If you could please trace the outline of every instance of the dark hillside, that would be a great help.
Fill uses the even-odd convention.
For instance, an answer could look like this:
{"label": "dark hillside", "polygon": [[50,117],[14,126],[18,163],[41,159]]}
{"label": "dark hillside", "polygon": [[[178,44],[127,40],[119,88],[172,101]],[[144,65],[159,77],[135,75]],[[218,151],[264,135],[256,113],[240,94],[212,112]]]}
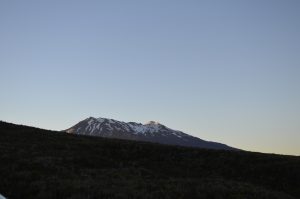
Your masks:
{"label": "dark hillside", "polygon": [[140,142],[73,135],[18,125],[0,122],[0,193],[10,199],[39,198],[144,198],[210,198],[239,198],[248,199],[262,198],[295,199],[300,198],[300,157],[246,152],[242,151],[233,151],[213,150],[172,146]]}

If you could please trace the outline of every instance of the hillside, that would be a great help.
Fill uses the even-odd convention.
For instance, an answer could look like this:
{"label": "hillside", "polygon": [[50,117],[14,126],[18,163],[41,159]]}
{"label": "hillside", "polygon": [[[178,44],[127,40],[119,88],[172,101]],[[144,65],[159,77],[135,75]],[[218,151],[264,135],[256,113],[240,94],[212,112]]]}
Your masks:
{"label": "hillside", "polygon": [[74,135],[0,122],[0,193],[9,199],[38,198],[48,199],[55,198],[150,198],[242,198],[247,199],[264,198],[293,199],[300,198],[300,157],[257,153],[239,151],[217,150],[170,146],[151,143]]}

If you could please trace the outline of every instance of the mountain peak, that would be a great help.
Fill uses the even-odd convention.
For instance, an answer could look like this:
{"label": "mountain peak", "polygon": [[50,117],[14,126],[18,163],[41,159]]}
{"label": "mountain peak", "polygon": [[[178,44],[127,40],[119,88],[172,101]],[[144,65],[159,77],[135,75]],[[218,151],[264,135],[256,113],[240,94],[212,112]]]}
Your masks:
{"label": "mountain peak", "polygon": [[205,148],[221,149],[234,150],[234,148],[225,145],[220,143],[210,142],[192,136],[177,130],[173,130],[163,125],[156,121],[150,121],[144,124],[132,122],[124,122],[106,118],[100,118],[89,117],[70,128],[66,130],[67,133],[94,136],[106,137],[110,138],[127,139],[131,140],[144,141],[155,142],[163,144],[167,144],[187,146]]}
{"label": "mountain peak", "polygon": [[144,124],[145,125],[163,125],[159,123],[160,122],[154,121],[150,121]]}

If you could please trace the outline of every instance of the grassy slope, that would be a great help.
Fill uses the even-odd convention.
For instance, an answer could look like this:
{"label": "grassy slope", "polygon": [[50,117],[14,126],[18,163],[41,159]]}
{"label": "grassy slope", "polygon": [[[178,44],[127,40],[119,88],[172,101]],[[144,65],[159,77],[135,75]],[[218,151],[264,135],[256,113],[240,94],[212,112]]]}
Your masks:
{"label": "grassy slope", "polygon": [[130,141],[77,136],[0,122],[0,193],[11,199],[26,198],[167,198],[252,198],[300,198],[300,157],[265,154],[245,152],[197,149]]}

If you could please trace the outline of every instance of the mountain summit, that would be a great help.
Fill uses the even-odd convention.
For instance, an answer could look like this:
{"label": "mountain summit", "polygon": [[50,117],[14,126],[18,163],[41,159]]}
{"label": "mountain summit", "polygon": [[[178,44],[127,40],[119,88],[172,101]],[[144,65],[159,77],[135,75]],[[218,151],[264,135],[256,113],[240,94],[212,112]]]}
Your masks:
{"label": "mountain summit", "polygon": [[65,130],[67,133],[94,136],[98,136],[102,137],[123,139],[152,142],[164,144],[186,146],[204,148],[215,149],[234,150],[236,149],[220,143],[207,141],[201,139],[176,130],[171,129],[157,122],[153,121],[148,122],[144,124],[132,122],[128,122],[128,123],[111,119],[103,118],[98,118],[90,117],[82,121],[81,121],[69,129]]}

